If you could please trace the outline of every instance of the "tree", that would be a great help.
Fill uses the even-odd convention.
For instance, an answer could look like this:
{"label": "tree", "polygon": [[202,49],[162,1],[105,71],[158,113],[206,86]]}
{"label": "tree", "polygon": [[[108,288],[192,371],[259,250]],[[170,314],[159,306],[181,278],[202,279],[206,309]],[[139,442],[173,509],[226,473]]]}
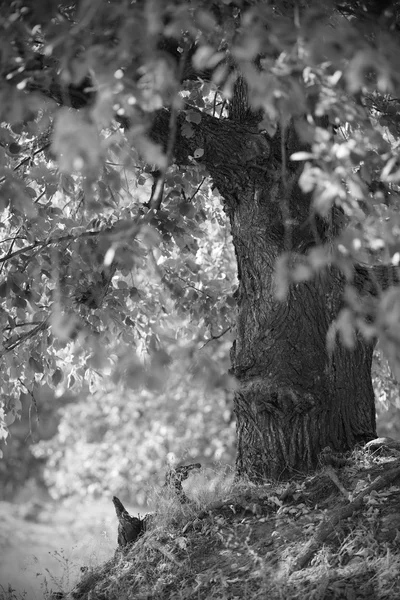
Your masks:
{"label": "tree", "polygon": [[[2,126],[1,130],[3,231],[1,322],[5,336],[1,358],[6,377],[2,387],[7,426],[18,411],[18,392],[45,378],[56,387],[64,381],[71,387],[89,379],[93,390],[100,372],[125,386],[162,386],[177,346],[170,328],[183,318],[186,340],[200,340],[207,328],[215,339],[230,327],[235,303],[237,307],[235,338],[231,353],[231,372],[237,384],[234,401],[237,429],[237,471],[255,480],[289,475],[314,468],[325,445],[344,452],[375,436],[375,412],[371,373],[372,352],[377,336],[395,367],[398,355],[398,210],[398,50],[399,3],[395,2],[228,1],[221,3],[91,1],[41,4],[12,2],[2,26]],[[222,220],[214,201],[218,191],[229,221],[238,269],[238,285],[214,264],[203,272],[204,248],[216,242],[213,222]],[[196,317],[198,325],[189,327],[189,317]]]}

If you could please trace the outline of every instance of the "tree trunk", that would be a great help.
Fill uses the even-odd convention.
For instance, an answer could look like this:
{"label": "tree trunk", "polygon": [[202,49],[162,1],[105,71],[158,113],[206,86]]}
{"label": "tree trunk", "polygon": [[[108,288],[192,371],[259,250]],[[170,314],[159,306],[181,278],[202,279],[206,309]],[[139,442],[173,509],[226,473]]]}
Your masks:
{"label": "tree trunk", "polygon": [[[200,126],[192,125],[195,132],[192,138],[177,137],[175,155],[180,163],[197,148],[205,150],[202,159],[222,196],[230,220],[238,267],[239,286],[236,340],[231,352],[232,370],[239,384],[234,400],[237,423],[237,471],[255,480],[271,477],[282,478],[317,467],[319,453],[327,446],[336,451],[348,451],[358,442],[364,442],[376,437],[374,397],[371,378],[373,346],[356,337],[354,350],[345,349],[338,339],[330,352],[327,348],[327,332],[343,305],[344,279],[334,267],[327,269],[311,281],[291,286],[285,301],[278,301],[275,292],[275,270],[277,258],[287,251],[295,255],[303,254],[317,242],[328,242],[339,226],[336,222],[338,213],[330,224],[317,219],[311,224],[310,197],[302,193],[297,183],[298,174],[286,157],[299,148],[294,128],[273,140],[261,134],[252,125],[217,119],[202,114]],[[168,122],[161,112],[151,135],[157,141],[165,140]]]}
{"label": "tree trunk", "polygon": [[239,383],[235,398],[238,443],[237,470],[255,481],[266,477],[281,478],[316,468],[320,451],[327,446],[337,451],[351,450],[357,442],[367,441],[375,436],[375,419],[374,396],[371,379],[371,367],[373,347],[361,339],[356,339],[354,350],[345,349],[338,340],[330,353],[327,348],[327,331],[342,306],[343,280],[333,268],[309,282],[293,285],[284,301],[277,301],[274,291],[274,273],[275,259],[283,249],[271,233],[270,213],[267,194],[263,192],[258,196],[264,200],[244,196],[231,217],[232,230],[239,268],[239,303],[236,341],[232,350],[232,370]]}
{"label": "tree trunk", "polygon": [[[364,442],[376,437],[375,409],[371,375],[373,346],[357,336],[353,350],[343,347],[338,339],[330,350],[327,346],[327,332],[343,305],[344,279],[334,267],[327,269],[311,281],[291,286],[284,302],[276,299],[275,278],[276,259],[286,251],[295,255],[304,253],[317,242],[314,229],[318,229],[318,241],[328,242],[336,225],[314,221],[314,227],[310,225],[310,197],[302,192],[297,184],[298,172],[285,166],[284,145],[291,142],[288,135],[284,144],[278,139],[274,146],[270,145],[268,158],[264,147],[253,140],[250,132],[237,140],[233,129],[226,138],[220,129],[215,157],[220,147],[230,148],[229,162],[241,156],[229,178],[226,174],[227,162],[222,166],[210,166],[210,170],[226,203],[237,257],[239,282],[236,340],[231,354],[232,370],[239,384],[234,400],[237,423],[237,471],[256,481],[267,477],[282,478],[316,468],[321,449],[328,446],[335,451],[350,451],[357,442]],[[238,144],[250,148],[259,148],[259,154],[250,160],[243,160],[246,151],[234,152]],[[285,151],[292,154],[293,146]]]}
{"label": "tree trunk", "polygon": [[[284,178],[281,172],[282,156],[270,156],[268,173],[263,182],[253,179],[252,184],[243,186],[240,201],[230,207],[231,226],[238,264],[239,284],[239,300],[236,341],[232,350],[232,370],[239,383],[235,399],[238,444],[237,471],[255,480],[267,477],[282,478],[317,467],[319,454],[326,445],[337,451],[351,450],[356,444],[374,438],[376,432],[374,398],[371,377],[373,347],[358,336],[353,350],[345,349],[337,339],[332,349],[327,348],[327,332],[343,305],[344,279],[335,268],[328,269],[311,281],[291,286],[284,301],[277,301],[274,272],[277,258],[286,251],[302,254],[316,242],[310,222],[310,198],[301,192],[297,184],[297,174],[287,169]],[[330,236],[328,231],[322,231],[320,222],[319,238]]]}

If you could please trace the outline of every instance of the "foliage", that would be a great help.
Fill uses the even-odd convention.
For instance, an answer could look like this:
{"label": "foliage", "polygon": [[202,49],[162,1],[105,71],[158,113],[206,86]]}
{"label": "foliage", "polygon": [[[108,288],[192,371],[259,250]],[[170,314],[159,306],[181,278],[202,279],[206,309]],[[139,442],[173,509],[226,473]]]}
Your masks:
{"label": "foliage", "polygon": [[[311,221],[328,223],[331,209],[342,210],[345,226],[329,245],[318,243],[302,257],[281,257],[277,266],[277,294],[283,299],[290,283],[308,280],[324,267],[338,267],[351,284],[356,263],[399,265],[398,167],[399,109],[398,41],[390,25],[399,18],[397,4],[379,9],[378,3],[349,3],[233,2],[91,2],[25,3],[15,0],[8,5],[1,24],[0,207],[2,211],[0,270],[1,381],[0,437],[7,437],[7,428],[20,412],[20,394],[46,382],[60,394],[67,389],[77,394],[85,383],[91,394],[85,409],[69,408],[62,435],[73,435],[74,425],[90,418],[94,436],[99,411],[111,428],[113,409],[120,415],[113,436],[130,412],[121,403],[123,397],[134,398],[131,410],[135,416],[140,407],[161,412],[161,399],[182,416],[196,415],[195,388],[186,394],[179,386],[176,370],[193,368],[181,357],[187,353],[191,359],[206,340],[227,330],[232,324],[235,302],[234,260],[217,194],[207,176],[205,149],[200,145],[177,165],[173,164],[175,137],[193,140],[206,115],[222,119],[234,110],[234,91],[239,72],[248,85],[248,110],[264,112],[259,126],[272,146],[293,121],[302,144],[284,159],[302,164],[301,187],[313,195]],[[396,370],[398,355],[398,288],[385,289],[369,306],[348,286],[343,310],[333,330],[351,347],[356,329],[369,338],[380,336],[382,346]],[[163,147],[147,135],[157,110],[169,107],[169,138]],[[218,352],[201,366],[216,390],[213,405],[221,406],[222,369],[211,369]],[[206,449],[199,429],[196,449]],[[159,467],[163,443],[155,450]],[[217,437],[207,447],[213,456]],[[180,433],[179,440],[186,447],[186,433]],[[200,390],[200,405],[208,405]]]}
{"label": "foliage", "polygon": [[[104,65],[104,57],[88,56],[94,48],[101,50],[99,43],[88,45],[79,62],[64,52],[71,38],[66,27],[68,8],[58,24],[49,22],[39,9],[32,14],[15,2],[3,27],[3,45],[7,50],[2,67],[4,78],[3,98],[7,95],[1,118],[3,228],[0,295],[3,332],[2,371],[8,375],[2,380],[2,437],[20,410],[19,393],[32,390],[35,383],[48,382],[60,395],[66,388],[77,394],[85,381],[93,392],[99,384],[99,373],[115,382],[133,389],[162,387],[174,345],[178,348],[192,340],[193,348],[230,327],[233,302],[229,300],[234,284],[232,252],[228,245],[221,210],[202,169],[189,166],[184,170],[171,167],[164,180],[164,203],[156,215],[146,207],[152,180],[151,169],[142,161],[128,136],[115,130],[110,109],[118,99],[129,99],[120,88],[120,51],[103,46],[102,50],[108,55],[106,70],[97,74],[103,90],[90,111],[75,112],[57,105],[34,92],[26,94],[26,75],[34,64],[35,47],[31,42],[34,28],[42,51],[53,39],[55,46],[45,52],[54,56],[64,55],[68,83],[78,84],[87,75],[91,60]],[[123,7],[117,15],[104,3],[98,18],[82,6],[83,18],[96,19],[93,35],[100,33],[99,26],[109,18],[112,26],[123,17]],[[137,141],[148,162],[156,164],[160,152],[140,134]],[[19,45],[14,43],[15,33],[26,54],[21,59]],[[35,28],[31,22],[37,18],[42,25]],[[122,19],[116,27],[125,28]],[[149,90],[145,98],[153,101]]]}
{"label": "foliage", "polygon": [[48,492],[43,476],[44,457],[35,457],[33,450],[37,442],[52,439],[56,433],[60,420],[60,407],[66,407],[68,403],[76,401],[74,395],[66,393],[59,398],[55,397],[54,391],[47,386],[35,386],[32,394],[22,393],[20,397],[21,403],[21,418],[16,420],[10,425],[7,443],[3,445],[3,457],[0,463],[0,477],[2,484],[0,492],[0,500],[19,502],[26,495],[30,498],[35,496],[48,497]]}
{"label": "foliage", "polygon": [[372,377],[375,394],[377,401],[376,405],[378,424],[378,434],[400,440],[400,407],[399,384],[382,352],[378,347],[375,352],[372,373]]}
{"label": "foliage", "polygon": [[[68,405],[64,410],[57,435],[49,441],[37,444],[33,449],[35,456],[47,459],[44,477],[54,497],[64,497],[77,494],[83,497],[88,495],[101,496],[108,493],[115,494],[137,506],[145,504],[153,487],[163,483],[168,462],[200,460],[203,465],[219,462],[232,463],[234,451],[234,426],[230,408],[229,394],[224,390],[216,388],[213,381],[207,389],[198,377],[187,375],[194,367],[183,355],[179,361],[174,362],[172,372],[162,389],[131,391],[114,385],[108,390],[83,397],[80,402]],[[208,358],[207,369],[210,374],[212,367]],[[223,380],[223,371],[215,375]]]}

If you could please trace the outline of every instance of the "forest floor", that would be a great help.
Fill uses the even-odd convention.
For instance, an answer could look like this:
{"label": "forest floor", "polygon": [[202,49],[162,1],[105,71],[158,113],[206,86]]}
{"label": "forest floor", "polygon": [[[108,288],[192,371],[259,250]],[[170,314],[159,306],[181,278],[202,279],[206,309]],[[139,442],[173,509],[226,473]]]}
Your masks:
{"label": "forest floor", "polygon": [[[327,452],[321,459],[321,467],[315,474],[283,483],[267,483],[257,486],[244,482],[234,483],[232,476],[223,472],[211,475],[204,473],[194,474],[184,483],[191,502],[181,505],[172,494],[159,494],[151,527],[133,546],[115,552],[115,516],[109,524],[97,522],[93,514],[93,526],[98,532],[111,526],[111,533],[105,536],[106,548],[102,564],[98,537],[94,554],[97,560],[90,562],[90,554],[78,553],[71,558],[78,569],[74,577],[58,576],[57,585],[48,585],[48,589],[63,591],[67,600],[122,600],[126,599],[223,600],[301,600],[305,598],[319,600],[390,600],[400,598],[400,450],[374,448],[373,452],[360,449],[344,459]],[[62,533],[53,531],[51,540],[59,541]],[[21,597],[8,594],[0,595],[5,600]],[[79,519],[79,511],[70,517]]]}

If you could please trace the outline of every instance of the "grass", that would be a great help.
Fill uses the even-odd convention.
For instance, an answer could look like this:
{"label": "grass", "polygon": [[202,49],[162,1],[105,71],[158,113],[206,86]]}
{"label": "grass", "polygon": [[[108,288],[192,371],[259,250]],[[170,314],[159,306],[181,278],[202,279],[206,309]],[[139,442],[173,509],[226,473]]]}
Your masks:
{"label": "grass", "polygon": [[[119,550],[106,563],[90,565],[76,585],[70,582],[62,588],[71,600],[122,600],[134,597],[140,600],[160,599],[171,600],[239,600],[299,600],[304,598],[317,600],[356,599],[387,600],[400,597],[400,517],[398,508],[400,499],[400,481],[366,496],[361,509],[348,518],[339,521],[330,534],[317,548],[305,568],[296,571],[292,567],[321,523],[326,521],[338,506],[347,506],[349,502],[325,468],[312,475],[295,479],[290,484],[269,482],[262,486],[234,481],[233,473],[222,468],[191,475],[184,485],[191,502],[181,505],[173,493],[153,491],[153,500],[156,507],[151,527],[133,546]],[[361,450],[353,453],[345,467],[334,470],[341,484],[352,496],[366,488],[394,458],[372,456]],[[10,594],[1,600],[17,600]]]}

